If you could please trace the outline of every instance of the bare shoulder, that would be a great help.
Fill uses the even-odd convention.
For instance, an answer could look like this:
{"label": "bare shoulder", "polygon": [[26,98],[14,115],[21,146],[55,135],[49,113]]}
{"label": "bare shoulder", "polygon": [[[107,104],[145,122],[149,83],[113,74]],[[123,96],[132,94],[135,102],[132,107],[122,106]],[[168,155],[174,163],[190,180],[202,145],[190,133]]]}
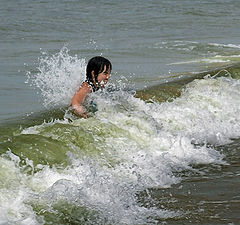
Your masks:
{"label": "bare shoulder", "polygon": [[71,102],[71,105],[80,105],[84,100],[87,95],[92,92],[92,89],[90,85],[86,82],[84,82],[79,89],[74,95]]}

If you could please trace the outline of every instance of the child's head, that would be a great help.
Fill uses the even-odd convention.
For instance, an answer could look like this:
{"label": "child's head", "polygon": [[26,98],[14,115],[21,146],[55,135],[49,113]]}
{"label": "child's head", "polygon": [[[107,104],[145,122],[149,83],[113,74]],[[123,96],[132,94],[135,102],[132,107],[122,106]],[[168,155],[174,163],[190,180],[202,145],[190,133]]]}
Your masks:
{"label": "child's head", "polygon": [[86,73],[87,81],[93,84],[98,81],[97,80],[98,74],[102,73],[104,71],[105,65],[107,71],[112,70],[112,66],[110,61],[109,60],[105,58],[100,56],[96,56],[96,57],[91,58],[88,62],[86,70]]}

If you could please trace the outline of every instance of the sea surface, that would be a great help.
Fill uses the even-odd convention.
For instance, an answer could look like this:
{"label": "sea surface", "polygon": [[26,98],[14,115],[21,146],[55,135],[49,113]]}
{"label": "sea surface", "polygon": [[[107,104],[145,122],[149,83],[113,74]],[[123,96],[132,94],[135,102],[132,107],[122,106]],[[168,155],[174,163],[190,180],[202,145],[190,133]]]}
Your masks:
{"label": "sea surface", "polygon": [[[139,225],[152,224],[192,224],[235,225],[240,224],[240,20],[239,0],[134,0],[122,1],[106,0],[20,0],[0,0],[0,225],[79,224]],[[71,98],[84,80],[87,61],[95,55],[101,55],[109,59],[113,64],[112,76],[106,89],[89,95],[87,102],[94,101],[94,109],[88,106],[89,119],[77,119],[69,109]]]}

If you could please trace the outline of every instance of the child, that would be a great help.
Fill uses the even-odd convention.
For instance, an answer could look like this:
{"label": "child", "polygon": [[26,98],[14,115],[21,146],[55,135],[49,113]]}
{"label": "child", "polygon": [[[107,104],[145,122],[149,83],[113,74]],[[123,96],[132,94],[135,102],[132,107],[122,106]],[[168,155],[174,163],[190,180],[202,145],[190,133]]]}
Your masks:
{"label": "child", "polygon": [[83,106],[83,104],[84,100],[89,93],[97,91],[100,88],[104,88],[107,83],[109,78],[111,77],[111,73],[112,67],[111,62],[107,59],[103,57],[99,56],[98,56],[91,58],[88,62],[86,70],[86,81],[82,83],[81,87],[79,89],[72,98],[71,105],[76,115],[77,115],[84,118],[88,118],[88,116]]}

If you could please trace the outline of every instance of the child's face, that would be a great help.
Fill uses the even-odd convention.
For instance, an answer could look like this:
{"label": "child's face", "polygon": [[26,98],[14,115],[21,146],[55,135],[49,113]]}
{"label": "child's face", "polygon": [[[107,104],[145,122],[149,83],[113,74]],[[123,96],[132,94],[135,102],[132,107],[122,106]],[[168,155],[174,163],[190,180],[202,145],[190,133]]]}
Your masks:
{"label": "child's face", "polygon": [[111,71],[110,67],[109,67],[108,71],[105,65],[104,68],[103,72],[99,73],[97,78],[98,82],[101,86],[102,87],[104,88],[108,81],[108,80],[111,76]]}

